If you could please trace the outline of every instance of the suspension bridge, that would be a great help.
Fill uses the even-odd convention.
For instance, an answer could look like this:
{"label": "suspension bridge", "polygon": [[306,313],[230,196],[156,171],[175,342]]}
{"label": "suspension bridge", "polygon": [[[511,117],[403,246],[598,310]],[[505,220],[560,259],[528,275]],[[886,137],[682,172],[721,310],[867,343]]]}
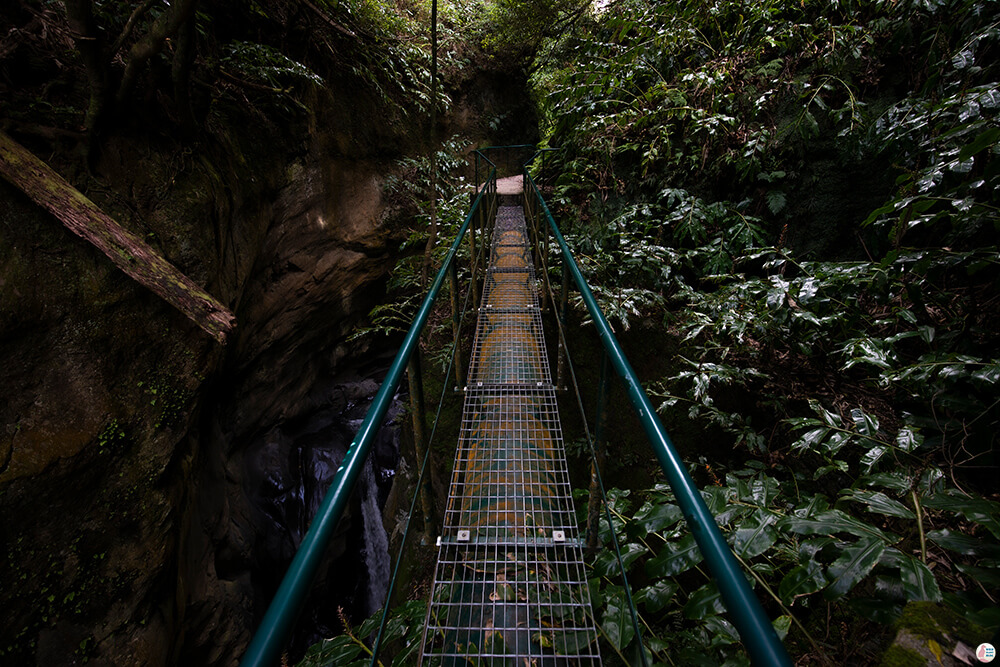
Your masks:
{"label": "suspension bridge", "polygon": [[[543,328],[539,285],[547,275],[545,256],[538,251],[552,240],[563,258],[562,292],[572,279],[584,300],[612,367],[625,383],[626,391],[752,661],[757,665],[791,665],[787,654],[659,420],[573,258],[526,166],[518,182],[520,194],[497,195],[497,168],[486,152],[476,152],[476,183],[484,166],[486,177],[386,377],[242,662],[243,667],[277,665],[297,611],[301,606],[391,400],[445,280],[451,278],[453,316],[458,323],[455,259],[469,228],[472,258],[487,254],[472,350],[463,390],[463,410],[448,498],[437,544],[437,559],[417,663],[429,667],[473,664],[509,667],[601,666],[599,626],[592,608],[563,444],[563,434]],[[646,654],[639,651],[638,664],[646,664]],[[371,664],[376,665],[379,631]],[[474,259],[472,291],[477,289]],[[564,337],[560,330],[560,363]]]}

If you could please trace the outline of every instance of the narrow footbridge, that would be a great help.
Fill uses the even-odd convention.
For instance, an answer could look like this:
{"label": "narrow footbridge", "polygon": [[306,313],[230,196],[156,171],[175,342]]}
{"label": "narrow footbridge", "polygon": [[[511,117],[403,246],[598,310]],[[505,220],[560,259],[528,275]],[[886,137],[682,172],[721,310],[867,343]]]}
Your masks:
{"label": "narrow footbridge", "polygon": [[555,391],[546,353],[534,267],[522,206],[500,206],[497,212],[467,381],[458,451],[449,492],[422,651],[424,665],[463,664],[462,657],[476,656],[489,665],[600,665],[598,645],[573,505]]}
{"label": "narrow footbridge", "polygon": [[[742,640],[755,665],[789,666],[790,660],[687,470],[670,441],[575,261],[526,166],[519,180],[523,194],[498,197],[496,167],[488,151],[476,152],[476,183],[482,166],[488,173],[403,343],[244,658],[243,667],[277,665],[297,613],[303,603],[378,430],[444,283],[451,278],[452,308],[458,336],[456,256],[470,227],[471,293],[482,290],[468,370],[456,456],[437,547],[438,556],[420,647],[413,653],[413,662],[429,667],[466,665],[541,667],[601,665],[599,621],[592,610],[580,533],[577,527],[554,384],[543,332],[539,285],[548,282],[545,258],[540,262],[538,248],[558,247],[562,262],[562,293],[572,280],[588,310],[612,368],[623,381],[628,395]],[[371,665],[376,665],[381,631],[376,636]],[[484,258],[485,271],[477,271],[477,257]],[[637,654],[637,664],[646,664],[646,654]]]}

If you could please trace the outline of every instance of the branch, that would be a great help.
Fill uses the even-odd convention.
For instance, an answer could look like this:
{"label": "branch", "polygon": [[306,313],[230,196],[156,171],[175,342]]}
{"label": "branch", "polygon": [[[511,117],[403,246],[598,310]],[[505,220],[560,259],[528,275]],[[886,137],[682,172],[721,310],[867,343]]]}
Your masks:
{"label": "branch", "polygon": [[174,102],[184,130],[189,133],[194,133],[197,126],[190,98],[190,77],[192,68],[194,64],[197,38],[195,17],[190,17],[180,28],[172,64],[172,79],[174,87]]}
{"label": "branch", "polygon": [[124,272],[175,307],[223,345],[235,326],[235,315],[167,261],[139,237],[124,229],[47,165],[4,133],[0,132],[0,174],[61,221],[69,230],[93,244]]}
{"label": "branch", "polygon": [[173,36],[184,22],[194,15],[198,0],[175,0],[168,10],[161,14],[151,27],[148,33],[131,47],[124,74],[116,96],[116,103],[120,109],[130,94],[139,74],[150,59],[161,51],[167,38]]}
{"label": "branch", "polygon": [[64,0],[68,22],[77,48],[81,55],[88,76],[90,98],[85,121],[85,128],[92,134],[100,125],[106,109],[106,103],[110,93],[110,83],[103,51],[103,41],[93,16],[91,0]]}
{"label": "branch", "polygon": [[343,34],[353,38],[357,38],[357,34],[333,21],[327,14],[308,0],[301,0],[302,3],[311,9],[333,28]]}
{"label": "branch", "polygon": [[112,56],[117,53],[124,43],[129,37],[134,29],[138,21],[153,5],[158,0],[147,0],[142,5],[136,8],[130,16],[120,35],[115,41],[110,52]]}
{"label": "branch", "polygon": [[[223,69],[219,68],[218,73],[224,78],[236,85],[252,90],[265,93],[280,94],[288,93],[290,89],[286,89],[269,86],[250,81],[236,76]],[[212,84],[205,84],[210,86]]]}

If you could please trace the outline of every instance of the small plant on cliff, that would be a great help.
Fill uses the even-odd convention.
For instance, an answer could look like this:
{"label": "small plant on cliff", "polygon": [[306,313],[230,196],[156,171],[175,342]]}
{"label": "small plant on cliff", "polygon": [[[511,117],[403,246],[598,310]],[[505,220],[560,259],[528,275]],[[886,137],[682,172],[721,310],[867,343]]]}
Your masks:
{"label": "small plant on cliff", "polygon": [[[356,627],[352,625],[341,609],[339,615],[345,634],[323,640],[309,648],[297,667],[369,667],[373,656],[373,643],[381,621],[381,610]],[[402,667],[415,664],[423,632],[423,624],[426,613],[426,602],[417,600],[404,603],[391,611],[381,638],[380,658],[377,663],[381,667]]]}

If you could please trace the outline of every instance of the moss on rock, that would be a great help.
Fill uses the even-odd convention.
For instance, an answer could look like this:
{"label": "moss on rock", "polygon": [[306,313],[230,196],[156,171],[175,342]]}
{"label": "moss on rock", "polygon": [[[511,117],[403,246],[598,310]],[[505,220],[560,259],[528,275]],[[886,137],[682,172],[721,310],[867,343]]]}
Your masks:
{"label": "moss on rock", "polygon": [[894,644],[885,653],[880,664],[883,667],[926,667],[926,661],[920,653],[903,647],[899,645]]}
{"label": "moss on rock", "polygon": [[884,654],[880,666],[885,667],[924,667],[930,665],[943,665],[947,667],[962,664],[952,657],[955,646],[960,642],[974,647],[988,635],[984,629],[970,622],[946,606],[928,601],[916,601],[908,603],[896,625],[897,634],[892,644]]}
{"label": "moss on rock", "polygon": [[957,639],[973,645],[978,644],[987,634],[984,629],[970,622],[949,608],[932,602],[918,601],[907,604],[897,624],[898,629],[922,638],[951,644]]}

